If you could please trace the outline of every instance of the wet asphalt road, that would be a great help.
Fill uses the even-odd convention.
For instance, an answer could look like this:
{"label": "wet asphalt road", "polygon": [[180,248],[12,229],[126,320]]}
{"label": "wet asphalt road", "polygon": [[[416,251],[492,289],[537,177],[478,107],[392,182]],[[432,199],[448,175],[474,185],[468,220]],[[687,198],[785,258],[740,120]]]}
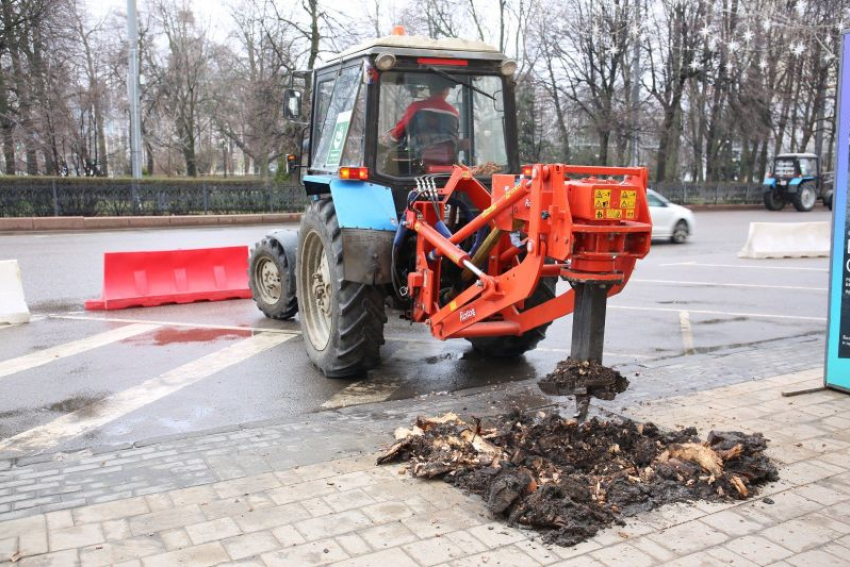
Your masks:
{"label": "wet asphalt road", "polygon": [[[555,322],[539,349],[512,363],[481,359],[461,340],[442,343],[430,338],[424,326],[411,326],[390,312],[383,366],[362,381],[327,380],[312,368],[306,356],[296,322],[266,321],[249,300],[94,313],[82,311],[83,300],[100,296],[102,252],[224,246],[255,243],[271,226],[13,235],[0,235],[0,259],[19,259],[27,298],[35,317],[29,325],[0,328],[0,454],[96,446],[272,418],[292,417],[351,404],[396,400],[542,376],[569,353],[571,317]],[[605,363],[614,365],[644,363],[695,352],[710,352],[736,345],[751,345],[825,333],[828,277],[827,259],[741,260],[735,256],[746,240],[749,221],[800,221],[829,220],[829,213],[821,208],[810,214],[774,213],[758,210],[697,213],[697,234],[684,246],[656,242],[648,258],[639,263],[629,287],[609,302]]]}

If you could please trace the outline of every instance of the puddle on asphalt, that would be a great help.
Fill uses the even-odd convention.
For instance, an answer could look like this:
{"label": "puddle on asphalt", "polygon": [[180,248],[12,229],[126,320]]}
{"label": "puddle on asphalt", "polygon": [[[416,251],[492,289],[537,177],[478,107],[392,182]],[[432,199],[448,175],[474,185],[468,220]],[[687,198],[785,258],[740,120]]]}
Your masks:
{"label": "puddle on asphalt", "polygon": [[19,409],[15,410],[8,411],[0,412],[0,420],[12,418],[17,417],[27,412],[27,410],[23,409]]}
{"label": "puddle on asphalt", "polygon": [[[204,328],[187,328],[167,327],[153,331],[153,345],[160,346],[175,344],[203,343],[221,340],[234,340],[240,338],[245,338],[253,336],[254,332],[249,329],[244,330],[232,329]],[[150,344],[149,337],[145,334],[128,338],[121,342],[129,344],[142,345]]]}
{"label": "puddle on asphalt", "polygon": [[458,352],[448,352],[437,355],[424,357],[423,361],[428,364],[436,364],[440,362],[446,361],[459,360],[464,358],[464,353]]}
{"label": "puddle on asphalt", "polygon": [[100,401],[108,395],[107,391],[95,396],[87,396],[81,395],[68,398],[42,407],[41,410],[60,413],[67,413],[76,412],[87,408]]}
{"label": "puddle on asphalt", "polygon": [[750,318],[742,316],[736,316],[738,317],[726,318],[719,318],[703,320],[693,320],[692,323],[699,325],[711,325],[734,322],[740,322],[749,321]]}

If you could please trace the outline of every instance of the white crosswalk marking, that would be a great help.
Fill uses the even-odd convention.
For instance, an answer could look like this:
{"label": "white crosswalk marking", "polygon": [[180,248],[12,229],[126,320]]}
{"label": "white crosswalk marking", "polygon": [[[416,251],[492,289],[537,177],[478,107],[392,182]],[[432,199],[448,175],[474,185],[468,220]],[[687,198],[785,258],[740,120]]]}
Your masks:
{"label": "white crosswalk marking", "polygon": [[673,285],[698,286],[715,287],[747,288],[762,289],[774,289],[804,291],[813,291],[824,292],[828,290],[826,287],[804,286],[775,285],[765,284],[724,283],[712,282],[686,281],[651,279],[632,278],[630,281],[640,283],[651,283]]}
{"label": "white crosswalk marking", "polygon": [[65,440],[84,434],[167,396],[249,358],[279,345],[295,336],[291,334],[269,333],[260,333],[225,348],[195,360],[136,386],[115,394],[82,409],[62,416],[52,421],[4,440],[0,441],[0,452],[10,450],[23,453],[48,449],[56,446]]}
{"label": "white crosswalk marking", "polygon": [[144,323],[146,324],[131,324],[54,347],[41,350],[15,358],[0,362],[0,378],[47,364],[53,361],[75,355],[157,329],[160,325]]}
{"label": "white crosswalk marking", "polygon": [[322,409],[333,409],[362,404],[380,402],[386,401],[400,386],[400,380],[391,380],[387,381],[381,380],[367,379],[351,384],[322,404]]}
{"label": "white crosswalk marking", "polygon": [[680,327],[682,338],[684,353],[687,354],[694,354],[694,342],[690,317],[688,311],[680,311],[679,313]]}
{"label": "white crosswalk marking", "polygon": [[686,267],[690,268],[694,267],[719,268],[746,269],[755,269],[760,271],[769,270],[788,270],[797,272],[802,271],[828,272],[829,268],[802,267],[800,266],[776,266],[754,265],[722,264],[707,263],[687,262],[675,263],[659,264],[659,267]]}
{"label": "white crosswalk marking", "polygon": [[269,332],[295,334],[301,334],[300,330],[294,329],[281,329],[261,327],[251,327],[232,325],[223,325],[200,322],[189,322],[137,319],[107,316],[68,315],[50,314],[47,318],[60,320],[101,321],[123,323],[148,323],[166,327],[227,330],[242,331]]}
{"label": "white crosswalk marking", "polygon": [[[756,318],[809,321],[820,322],[827,322],[825,317],[787,315],[779,314],[751,313],[747,312],[727,312],[715,310],[709,310],[692,309],[688,310],[690,314],[698,314],[722,316]],[[609,309],[629,310],[655,312],[660,312],[679,313],[680,309],[670,308],[617,305],[608,305]]]}

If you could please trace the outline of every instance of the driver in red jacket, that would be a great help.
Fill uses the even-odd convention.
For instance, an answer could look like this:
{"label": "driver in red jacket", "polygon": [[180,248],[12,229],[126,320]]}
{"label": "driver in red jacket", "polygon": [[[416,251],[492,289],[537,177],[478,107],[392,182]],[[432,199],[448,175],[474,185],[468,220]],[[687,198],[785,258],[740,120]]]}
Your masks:
{"label": "driver in red jacket", "polygon": [[[425,113],[437,115],[443,115],[450,118],[449,120],[433,120],[425,123],[429,125],[431,132],[426,133],[436,138],[452,137],[456,140],[458,135],[457,128],[459,113],[457,109],[446,100],[450,93],[453,85],[446,80],[435,80],[428,85],[429,97],[423,100],[415,101],[411,103],[395,126],[382,136],[382,141],[388,145],[396,145],[406,136],[410,136],[410,126],[417,114]],[[426,132],[420,132],[416,133],[421,136]],[[412,141],[408,140],[408,145]]]}

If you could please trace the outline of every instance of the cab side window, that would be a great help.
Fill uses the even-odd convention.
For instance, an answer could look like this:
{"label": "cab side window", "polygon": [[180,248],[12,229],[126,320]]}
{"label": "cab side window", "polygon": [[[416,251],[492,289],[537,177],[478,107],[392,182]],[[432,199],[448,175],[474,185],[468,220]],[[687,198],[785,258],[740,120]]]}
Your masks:
{"label": "cab side window", "polygon": [[319,81],[316,87],[316,109],[313,122],[315,131],[311,146],[312,153],[311,156],[311,163],[315,163],[316,159],[317,151],[320,146],[323,135],[323,131],[334,85],[334,77],[330,77]]}
{"label": "cab side window", "polygon": [[361,66],[359,62],[355,65],[343,68],[336,77],[324,116],[317,114],[316,118],[322,125],[319,137],[315,144],[316,149],[311,164],[311,169],[334,171],[341,165],[343,151],[348,136],[355,104],[360,90]]}

